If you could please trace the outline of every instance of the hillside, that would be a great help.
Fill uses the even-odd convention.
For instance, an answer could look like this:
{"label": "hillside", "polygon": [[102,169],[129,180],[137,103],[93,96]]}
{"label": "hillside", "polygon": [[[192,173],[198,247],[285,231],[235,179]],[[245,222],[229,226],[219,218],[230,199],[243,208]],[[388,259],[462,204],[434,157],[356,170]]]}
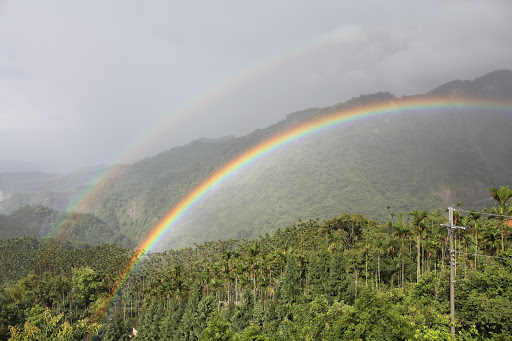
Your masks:
{"label": "hillside", "polygon": [[116,242],[126,247],[134,247],[132,241],[126,237],[112,226],[106,223],[94,215],[89,213],[67,213],[63,214],[45,206],[35,205],[33,206],[26,206],[19,208],[10,215],[0,215],[0,239],[5,239],[22,237],[26,236],[40,238],[51,237],[55,237],[61,240],[74,241],[93,245],[105,242],[115,243]]}
{"label": "hillside", "polygon": [[39,172],[0,172],[0,214],[11,214],[19,208],[28,205],[43,205],[53,209],[61,211],[66,209],[73,197],[82,190],[84,186],[100,169],[100,167],[95,167],[62,174]]}
{"label": "hillside", "polygon": [[[343,212],[360,213],[372,219],[387,219],[389,212],[400,213],[423,207],[429,210],[447,207],[461,201],[469,208],[479,209],[491,205],[487,187],[510,184],[512,152],[509,135],[512,125],[509,119],[511,113],[497,113],[489,111],[468,112],[461,109],[442,110],[418,112],[413,115],[396,114],[345,124],[294,143],[266,157],[240,172],[217,188],[194,208],[172,229],[162,247],[181,247],[208,240],[236,238],[252,238],[281,226],[289,226],[299,219],[336,216]],[[298,123],[346,107],[384,101],[401,101],[388,93],[361,96],[328,108],[315,108],[291,114],[277,124],[240,138],[211,142],[196,141],[139,163],[117,180],[110,193],[105,196],[96,214],[103,217],[116,215],[121,223],[120,228],[127,235],[141,237],[182,197],[216,169],[255,143]],[[437,95],[450,97],[454,94],[503,98],[512,98],[511,71],[497,71],[460,86],[455,85],[443,86],[433,90]],[[464,88],[471,83],[471,93]]]}
{"label": "hillside", "polygon": [[[335,217],[342,213],[360,213],[371,219],[387,219],[390,212],[399,213],[422,207],[428,210],[443,209],[461,200],[467,208],[479,209],[491,204],[486,188],[511,184],[512,154],[509,133],[512,127],[510,112],[474,111],[451,109],[418,111],[411,115],[401,113],[350,122],[297,141],[267,156],[231,177],[208,195],[173,228],[162,248],[188,246],[209,240],[236,238],[252,238],[282,226],[289,226],[300,218]],[[397,98],[387,92],[359,97],[327,108],[313,108],[287,115],[285,119],[265,129],[259,129],[246,136],[217,139],[203,139],[167,151],[125,167],[124,171],[98,194],[91,212],[113,229],[136,242],[144,238],[164,214],[197,185],[225,163],[257,143],[281,131],[305,121],[345,108],[377,102],[398,103],[408,98]],[[498,70],[472,81],[453,81],[436,88],[424,96],[452,97],[456,96],[512,99],[512,70]],[[24,198],[10,208],[24,204],[40,195],[47,205],[53,192],[43,189],[34,195],[29,191],[14,193],[11,198]],[[13,199],[5,199],[2,204],[7,206]]]}

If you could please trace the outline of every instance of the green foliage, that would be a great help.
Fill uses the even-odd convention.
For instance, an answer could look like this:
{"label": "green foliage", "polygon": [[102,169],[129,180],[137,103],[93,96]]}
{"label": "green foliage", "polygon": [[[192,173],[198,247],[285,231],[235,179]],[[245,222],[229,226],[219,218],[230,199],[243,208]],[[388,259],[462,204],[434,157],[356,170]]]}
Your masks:
{"label": "green foliage", "polygon": [[17,239],[0,240],[0,284],[18,280],[27,275],[30,270],[33,269],[36,259],[37,252],[41,246],[41,242],[37,239],[33,237],[22,237]]}
{"label": "green foliage", "polygon": [[204,324],[201,329],[200,323],[204,323],[205,321],[200,321],[198,317],[200,313],[198,310],[199,303],[201,302],[202,294],[200,290],[196,289],[191,291],[191,296],[188,300],[187,304],[182,317],[181,322],[177,331],[178,338],[186,341],[191,340],[196,340],[204,327]]}
{"label": "green foliage", "polygon": [[252,324],[248,327],[245,332],[240,335],[237,339],[237,340],[242,341],[268,341],[269,339],[270,338],[266,337],[261,328],[257,325]]}
{"label": "green foliage", "polygon": [[499,209],[499,214],[503,215],[507,215],[510,211],[510,206],[508,203],[512,197],[512,189],[511,189],[507,186],[501,186],[500,189],[494,188],[496,187],[491,187],[489,188],[489,192],[492,197],[496,202],[496,204]]}
{"label": "green foliage", "polygon": [[[34,269],[16,280],[10,279],[0,286],[0,340],[16,337],[21,339],[50,330],[63,335],[83,324],[84,319],[103,318],[104,324],[99,331],[104,340],[126,339],[134,326],[139,331],[137,338],[148,340],[238,339],[243,340],[333,340],[344,339],[385,340],[450,340],[449,307],[449,266],[446,231],[440,224],[447,223],[442,212],[423,214],[421,221],[404,221],[401,216],[390,220],[394,234],[385,233],[385,228],[359,214],[345,214],[333,219],[303,221],[254,240],[228,240],[204,243],[195,247],[148,254],[137,266],[120,289],[113,285],[132,254],[114,243],[85,248],[77,244],[56,244],[28,239],[12,240],[19,254],[32,254]],[[472,214],[472,218],[460,216],[460,221],[472,228],[461,232],[457,238],[456,317],[457,340],[490,339],[507,339],[512,333],[510,318],[512,311],[512,251],[501,251],[499,234],[502,221]],[[113,301],[109,298],[115,287],[117,294]],[[505,249],[509,250],[510,242],[505,239]],[[497,237],[498,243],[493,245],[492,237]],[[418,263],[422,275],[417,278]],[[102,307],[108,308],[102,316]]]}
{"label": "green foliage", "polygon": [[10,326],[10,341],[38,341],[42,340],[55,341],[66,341],[79,340],[90,334],[96,334],[101,327],[99,324],[90,322],[86,319],[78,321],[72,326],[66,321],[60,322],[64,314],[63,313],[56,316],[52,316],[49,308],[43,309],[32,308],[31,312],[33,315],[25,322],[24,327],[20,329]]}
{"label": "green foliage", "polygon": [[209,321],[206,327],[202,332],[198,340],[201,341],[210,341],[214,340],[223,341],[229,341],[234,340],[234,335],[230,328],[229,322],[228,322],[220,315],[213,315]]}
{"label": "green foliage", "polygon": [[105,291],[105,284],[98,275],[92,268],[88,267],[83,267],[78,269],[73,269],[72,276],[72,282],[73,298],[76,303],[80,308],[84,308],[89,306],[93,302],[98,299],[100,294]]}
{"label": "green foliage", "polygon": [[124,336],[129,334],[127,328],[125,327],[122,314],[116,313],[111,322],[105,325],[105,326],[102,330],[101,336],[103,341],[117,341],[123,338]]}
{"label": "green foliage", "polygon": [[280,291],[280,295],[279,299],[281,303],[287,304],[291,304],[295,302],[299,302],[301,297],[300,278],[300,273],[297,265],[297,261],[296,256],[290,255],[287,260],[282,280],[280,282],[281,286]]}
{"label": "green foliage", "polygon": [[155,341],[160,339],[160,335],[162,334],[161,327],[161,322],[163,318],[163,303],[158,300],[152,300],[144,310],[139,319],[139,323],[137,329],[139,332],[138,337],[144,340],[151,340]]}
{"label": "green foliage", "polygon": [[162,340],[167,340],[172,339],[175,335],[179,325],[186,306],[186,300],[182,300],[179,302],[172,302],[170,306],[167,310],[166,314],[162,322],[160,327],[161,331],[161,336],[160,334]]}
{"label": "green foliage", "polygon": [[342,335],[347,339],[389,340],[406,340],[410,338],[411,329],[408,323],[399,313],[381,294],[367,290],[363,290],[356,301],[354,307],[347,309],[337,321],[336,326],[336,334]]}
{"label": "green foliage", "polygon": [[38,205],[34,206],[25,206],[18,209],[10,215],[0,215],[0,239],[5,239],[21,237],[25,236],[42,237],[46,235],[58,217],[58,212],[42,205]]}
{"label": "green foliage", "polygon": [[231,325],[232,329],[236,332],[241,332],[250,324],[252,317],[253,312],[255,308],[254,303],[254,296],[252,295],[252,291],[247,287],[242,293],[242,299],[240,307],[238,309],[234,309],[234,305],[230,305],[230,308],[234,310],[231,315]]}
{"label": "green foliage", "polygon": [[326,249],[325,251],[320,252],[312,257],[308,265],[307,280],[307,293],[311,298],[316,297],[322,295],[326,295],[330,294],[331,288],[330,277],[330,256]]}
{"label": "green foliage", "polygon": [[467,327],[474,325],[480,330],[483,335],[503,334],[507,335],[512,334],[512,326],[509,319],[505,316],[512,316],[512,274],[509,266],[499,265],[493,261],[485,266],[483,272],[469,272],[466,277],[459,280],[456,284],[457,293],[456,304],[460,307],[458,319],[462,325]]}

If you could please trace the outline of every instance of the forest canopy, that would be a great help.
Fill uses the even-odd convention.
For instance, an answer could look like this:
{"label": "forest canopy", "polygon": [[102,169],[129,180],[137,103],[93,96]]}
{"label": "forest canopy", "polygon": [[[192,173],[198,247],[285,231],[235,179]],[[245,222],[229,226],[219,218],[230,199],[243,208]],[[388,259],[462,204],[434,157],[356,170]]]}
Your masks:
{"label": "forest canopy", "polygon": [[[449,312],[449,247],[446,228],[447,218],[445,212],[412,211],[405,215],[396,215],[389,209],[388,220],[380,224],[359,214],[345,214],[332,219],[302,221],[252,240],[236,239],[207,242],[194,247],[146,254],[118,291],[115,282],[128,264],[134,252],[112,243],[93,247],[73,242],[63,243],[27,237],[1,240],[0,339],[20,340],[49,339],[74,340],[89,335],[105,340],[120,340],[132,337],[145,340],[343,340],[347,339],[390,340],[451,340]],[[510,214],[510,196],[502,202],[496,199],[496,206],[483,212],[466,211],[460,202],[454,212],[454,223],[467,228],[458,230],[455,239],[456,269],[456,338],[461,340],[506,339],[512,337],[512,249],[509,226],[504,216]],[[505,195],[508,188],[502,187],[496,192]]]}

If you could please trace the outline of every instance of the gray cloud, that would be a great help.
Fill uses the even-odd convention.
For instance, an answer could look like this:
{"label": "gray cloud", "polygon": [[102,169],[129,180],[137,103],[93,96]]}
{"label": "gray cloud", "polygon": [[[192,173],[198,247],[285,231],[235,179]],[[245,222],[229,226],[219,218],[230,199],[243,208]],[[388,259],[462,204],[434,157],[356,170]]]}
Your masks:
{"label": "gray cloud", "polygon": [[[113,161],[129,162],[203,136],[214,137],[230,134],[240,135],[280,120],[289,112],[315,106],[328,106],[366,92],[389,91],[397,95],[420,93],[453,79],[472,79],[495,69],[512,67],[512,22],[508,19],[512,9],[509,1],[395,1],[391,3],[373,0],[354,2],[313,1],[247,2],[232,1],[200,2],[115,0],[107,1],[5,1],[0,6],[0,158],[31,161],[52,169],[67,169]],[[115,159],[135,140],[140,148],[120,159]]]}

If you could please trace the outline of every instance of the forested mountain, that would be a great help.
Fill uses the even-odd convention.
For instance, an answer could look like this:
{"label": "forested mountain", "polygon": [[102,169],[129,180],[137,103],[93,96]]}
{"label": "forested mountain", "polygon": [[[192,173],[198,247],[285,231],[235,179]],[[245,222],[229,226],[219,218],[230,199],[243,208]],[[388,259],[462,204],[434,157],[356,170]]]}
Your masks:
{"label": "forested mountain", "polygon": [[33,206],[25,206],[18,209],[10,215],[0,215],[0,239],[6,239],[27,236],[39,238],[54,237],[61,239],[61,240],[74,241],[93,245],[106,242],[112,243],[116,242],[126,247],[133,247],[132,241],[128,238],[106,223],[93,214],[87,213],[68,212],[63,213],[41,205],[35,205]]}
{"label": "forested mountain", "polygon": [[[153,250],[143,256],[133,249],[170,207],[221,166],[258,142],[299,123],[344,108],[376,102],[395,103],[405,100],[386,93],[361,96],[328,108],[314,108],[288,115],[283,121],[243,137],[196,141],[119,169],[118,176],[108,179],[90,200],[89,212],[61,212],[41,205],[24,205],[0,217],[0,340],[77,340],[94,337],[101,340],[347,340],[451,340],[449,311],[451,255],[455,260],[456,340],[507,340],[512,338],[512,239],[507,219],[512,213],[510,181],[511,177],[510,112],[488,110],[483,106],[469,112],[460,107],[386,115],[346,123],[285,146],[232,175],[196,205],[168,235],[165,251]],[[433,90],[436,96],[485,96],[497,99],[512,99],[512,71],[500,70],[473,81],[455,81]],[[34,199],[33,193],[76,191],[84,186],[79,176],[69,176],[69,183],[38,172],[0,176],[0,184],[18,188],[18,198]],[[454,224],[467,228],[455,230],[453,251],[447,235],[445,207],[456,206]],[[4,205],[11,199],[2,197]]]}
{"label": "forested mountain", "polygon": [[0,214],[9,214],[26,205],[43,205],[53,209],[61,211],[66,209],[70,201],[83,189],[85,184],[92,179],[97,172],[102,168],[95,167],[64,174],[59,174],[40,172],[0,172]]}
{"label": "forested mountain", "polygon": [[[344,124],[296,142],[269,155],[236,174],[217,188],[203,200],[174,227],[163,247],[180,247],[203,241],[224,238],[253,238],[282,226],[290,225],[299,218],[333,217],[342,212],[357,212],[373,219],[386,219],[388,205],[394,213],[407,212],[417,207],[433,210],[446,207],[461,200],[468,207],[479,209],[489,204],[487,188],[498,183],[508,185],[512,176],[512,147],[509,136],[512,126],[509,112],[476,111],[470,112],[463,109],[439,109],[407,114],[393,114]],[[258,142],[299,123],[344,108],[376,102],[399,102],[404,99],[396,98],[387,92],[359,97],[327,108],[314,108],[290,114],[281,122],[243,137],[211,141],[196,141],[188,145],[176,148],[135,164],[114,182],[109,190],[104,192],[94,213],[103,218],[116,217],[112,224],[118,224],[123,233],[136,239],[143,237],[166,212],[199,183],[226,162]],[[433,90],[437,96],[472,95],[478,94],[492,98],[512,98],[512,71],[503,70],[494,72],[462,86],[448,85]]]}
{"label": "forested mountain", "polygon": [[[461,200],[467,207],[479,209],[490,204],[487,188],[496,184],[508,185],[512,176],[512,147],[509,133],[512,127],[510,112],[497,113],[490,110],[468,111],[462,108],[421,111],[411,114],[399,113],[350,122],[295,142],[267,156],[231,177],[208,195],[173,228],[162,248],[189,246],[200,242],[222,238],[252,238],[302,219],[337,216],[341,212],[357,212],[373,219],[385,219],[388,215],[388,205],[397,215],[419,207],[430,210],[447,207]],[[257,143],[299,123],[346,108],[378,102],[397,104],[408,98],[397,98],[387,92],[358,97],[326,108],[313,108],[287,115],[285,119],[265,129],[259,129],[246,136],[198,140],[123,167],[123,171],[96,194],[88,210],[111,228],[126,236],[135,243],[143,239],[165,213],[190,191],[221,166]],[[14,175],[0,177],[0,191],[9,192],[0,204],[11,213],[18,207],[38,203],[62,210],[86,178],[75,175],[67,182],[61,177],[52,183],[48,178],[29,191],[30,182],[19,181],[16,192],[7,191],[5,186],[16,181]],[[512,70],[498,70],[472,81],[454,81],[440,86],[424,96],[451,97],[482,97],[492,99],[512,99]]]}

